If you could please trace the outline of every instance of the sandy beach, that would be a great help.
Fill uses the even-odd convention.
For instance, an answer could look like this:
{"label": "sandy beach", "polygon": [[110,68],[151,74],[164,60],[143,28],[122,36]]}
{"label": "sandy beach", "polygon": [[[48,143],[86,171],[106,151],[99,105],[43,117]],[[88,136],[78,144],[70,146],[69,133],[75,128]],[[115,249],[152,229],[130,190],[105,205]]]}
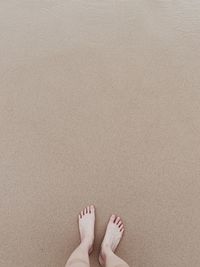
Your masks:
{"label": "sandy beach", "polygon": [[63,267],[70,254],[78,243],[77,214],[84,206],[93,203],[97,209],[97,218],[95,250],[91,257],[91,266],[98,267],[97,256],[107,221],[111,213],[117,213],[123,218],[126,229],[124,237],[117,252],[123,258],[133,267],[200,267],[200,61],[200,2],[196,0],[168,1],[155,0],[127,1],[115,1],[13,0],[2,0],[0,4],[0,212],[0,267]]}

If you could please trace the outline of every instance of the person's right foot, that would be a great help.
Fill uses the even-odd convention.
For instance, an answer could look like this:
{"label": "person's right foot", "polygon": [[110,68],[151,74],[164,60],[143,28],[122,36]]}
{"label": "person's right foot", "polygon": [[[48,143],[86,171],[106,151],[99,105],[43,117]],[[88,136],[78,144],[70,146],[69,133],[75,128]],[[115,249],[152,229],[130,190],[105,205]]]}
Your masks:
{"label": "person's right foot", "polygon": [[105,263],[105,258],[106,254],[110,249],[113,253],[115,251],[122,237],[124,231],[124,227],[120,217],[115,216],[117,215],[112,215],[108,223],[106,231],[101,247],[101,249],[99,257],[99,261],[101,265],[104,265]]}

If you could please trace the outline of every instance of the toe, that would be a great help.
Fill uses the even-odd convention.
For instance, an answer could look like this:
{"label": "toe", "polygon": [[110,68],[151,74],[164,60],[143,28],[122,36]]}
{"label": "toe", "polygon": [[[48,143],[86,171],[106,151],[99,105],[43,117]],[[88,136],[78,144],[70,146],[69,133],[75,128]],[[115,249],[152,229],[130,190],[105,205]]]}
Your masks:
{"label": "toe", "polygon": [[87,207],[87,213],[89,214],[90,213],[90,209],[88,205]]}
{"label": "toe", "polygon": [[123,226],[120,230],[120,231],[123,235],[124,230]]}
{"label": "toe", "polygon": [[122,223],[119,228],[121,230],[119,231],[123,233],[124,229],[124,225]]}
{"label": "toe", "polygon": [[119,227],[123,224],[122,220],[120,219],[117,224]]}
{"label": "toe", "polygon": [[82,217],[81,213],[80,215],[79,213],[78,218],[81,219]]}
{"label": "toe", "polygon": [[114,223],[114,221],[116,217],[114,214],[110,217],[110,222]]}
{"label": "toe", "polygon": [[81,217],[83,217],[84,213],[82,209],[81,213]]}
{"label": "toe", "polygon": [[124,228],[124,226],[122,222],[121,225],[119,227],[120,229]]}
{"label": "toe", "polygon": [[115,220],[115,224],[118,224],[120,221],[120,217],[117,217]]}
{"label": "toe", "polygon": [[121,220],[118,222],[118,227],[120,228],[123,224]]}
{"label": "toe", "polygon": [[87,208],[85,208],[84,211],[84,215],[87,214]]}
{"label": "toe", "polygon": [[95,210],[94,205],[91,205],[90,208],[90,212],[93,213],[94,213]]}

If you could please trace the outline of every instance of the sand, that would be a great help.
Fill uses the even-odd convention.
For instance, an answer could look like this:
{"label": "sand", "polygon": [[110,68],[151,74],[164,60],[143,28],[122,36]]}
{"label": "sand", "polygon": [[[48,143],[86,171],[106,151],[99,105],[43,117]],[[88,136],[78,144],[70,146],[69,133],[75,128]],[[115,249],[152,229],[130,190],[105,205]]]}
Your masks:
{"label": "sand", "polygon": [[97,218],[95,251],[91,258],[92,266],[98,266],[96,258],[107,220],[111,213],[118,213],[124,220],[126,230],[124,238],[118,249],[118,254],[134,267],[200,267],[200,89],[200,5],[198,0],[184,1],[121,1],[8,0],[0,2],[0,185],[0,267],[59,267],[64,265],[68,257],[78,243],[77,212],[87,204],[94,203],[97,209]]}

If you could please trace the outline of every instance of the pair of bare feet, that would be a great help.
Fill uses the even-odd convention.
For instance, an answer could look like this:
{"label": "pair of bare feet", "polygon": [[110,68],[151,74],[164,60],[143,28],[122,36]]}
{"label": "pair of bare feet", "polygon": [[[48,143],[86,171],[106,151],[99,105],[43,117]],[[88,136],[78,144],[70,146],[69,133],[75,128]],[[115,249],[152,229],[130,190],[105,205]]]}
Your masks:
{"label": "pair of bare feet", "polygon": [[[101,265],[105,265],[105,258],[106,252],[110,250],[113,252],[115,251],[122,237],[124,231],[124,227],[121,218],[115,215],[112,215],[109,220],[103,241],[101,245],[101,248],[99,256],[99,261]],[[79,221],[79,227],[81,242],[82,245],[87,249],[88,253],[91,253],[93,249],[94,237],[95,214],[95,208],[92,204],[91,206],[88,206],[80,212],[78,217]]]}

